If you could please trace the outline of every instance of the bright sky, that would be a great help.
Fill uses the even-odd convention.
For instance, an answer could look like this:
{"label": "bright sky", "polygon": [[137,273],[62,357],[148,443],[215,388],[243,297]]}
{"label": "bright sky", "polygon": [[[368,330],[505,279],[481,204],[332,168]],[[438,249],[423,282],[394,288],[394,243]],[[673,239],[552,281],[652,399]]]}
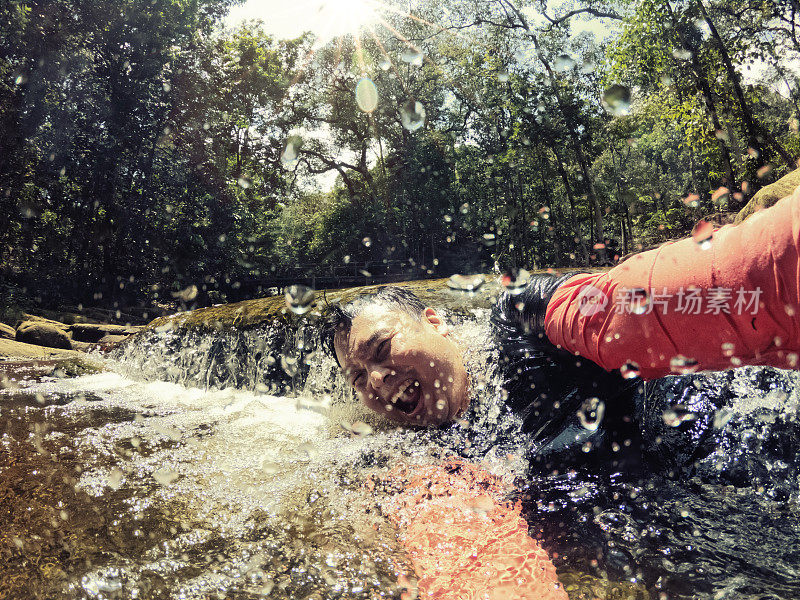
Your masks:
{"label": "bright sky", "polygon": [[[385,12],[379,0],[285,0],[247,0],[244,4],[234,7],[225,22],[231,27],[245,20],[258,19],[264,20],[266,32],[280,39],[293,39],[310,30],[318,35],[320,43],[324,43],[335,37],[355,32],[361,27],[378,21],[376,13]],[[602,39],[610,35],[612,22],[606,19],[574,17],[571,22],[573,34],[587,30]],[[547,14],[554,15],[560,5],[564,4],[566,0],[550,0]],[[526,14],[531,20],[531,25],[539,25],[543,19],[526,10]]]}
{"label": "bright sky", "polygon": [[323,43],[338,36],[356,32],[360,27],[375,21],[375,14],[371,7],[374,3],[370,0],[247,0],[244,4],[233,8],[226,20],[227,25],[234,26],[244,20],[260,19],[264,22],[267,33],[281,39],[293,39],[308,31],[314,32],[318,37],[318,41]]}

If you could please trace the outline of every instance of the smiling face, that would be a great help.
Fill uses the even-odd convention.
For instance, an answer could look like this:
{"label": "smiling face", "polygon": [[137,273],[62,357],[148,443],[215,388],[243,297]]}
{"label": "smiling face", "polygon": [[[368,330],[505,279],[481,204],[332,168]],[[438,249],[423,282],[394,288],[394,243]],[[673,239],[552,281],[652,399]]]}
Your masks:
{"label": "smiling face", "polygon": [[439,424],[451,420],[466,410],[468,403],[467,376],[458,346],[448,336],[447,326],[432,308],[426,309],[421,318],[417,319],[403,311],[383,306],[372,306],[352,319],[351,329],[335,334],[334,343],[337,358],[345,375],[361,401],[369,408],[400,424],[425,425]]}

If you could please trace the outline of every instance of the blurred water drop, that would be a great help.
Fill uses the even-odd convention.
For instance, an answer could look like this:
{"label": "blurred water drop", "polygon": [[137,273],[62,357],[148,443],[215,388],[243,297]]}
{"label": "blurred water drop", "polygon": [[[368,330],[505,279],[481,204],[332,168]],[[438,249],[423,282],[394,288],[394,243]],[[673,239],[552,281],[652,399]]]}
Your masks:
{"label": "blurred water drop", "polygon": [[673,85],[674,81],[670,76],[666,75],[663,75],[659,77],[660,84],[661,83],[664,87],[668,87],[672,85]]}
{"label": "blurred water drop", "polygon": [[611,114],[618,117],[630,114],[631,97],[631,93],[629,88],[618,84],[614,84],[607,88],[604,93],[602,99],[603,107]]}
{"label": "blurred water drop", "polygon": [[280,157],[282,165],[287,169],[293,169],[299,163],[299,154],[301,147],[302,149],[303,141],[299,135],[290,135],[287,139],[286,145],[283,152]]}
{"label": "blurred water drop", "polygon": [[315,291],[311,288],[304,285],[297,284],[287,287],[285,294],[285,299],[287,308],[294,313],[299,315],[304,314],[310,310],[315,297]]}
{"label": "blurred water drop", "polygon": [[184,302],[190,302],[196,299],[199,293],[198,289],[196,285],[190,285],[184,289],[176,292],[171,293],[173,297]]}
{"label": "blurred water drop", "polygon": [[678,374],[689,374],[697,371],[699,367],[699,364],[697,360],[680,355],[678,355],[671,358],[670,363],[671,372]]}
{"label": "blurred water drop", "polygon": [[640,368],[638,364],[632,361],[628,361],[620,367],[620,373],[624,379],[632,379],[638,377],[640,374]]}
{"label": "blurred water drop", "polygon": [[369,435],[373,433],[373,428],[368,424],[361,421],[356,421],[352,423],[345,421],[341,425],[344,430],[357,436],[365,436]]}
{"label": "blurred water drop", "polygon": [[504,83],[509,81],[509,74],[506,72],[501,72],[497,74],[497,78],[499,82]]}
{"label": "blurred water drop", "polygon": [[454,274],[448,279],[447,284],[449,288],[460,291],[472,292],[472,291],[476,290],[482,286],[484,282],[483,276],[479,275],[468,275]]}
{"label": "blurred water drop", "polygon": [[410,99],[401,105],[400,110],[401,123],[405,129],[412,132],[421,128],[424,124],[426,116],[426,112],[424,106],[418,101]]}
{"label": "blurred water drop", "polygon": [[596,431],[599,427],[603,419],[605,408],[604,402],[595,397],[585,399],[577,413],[578,418],[582,426],[589,431]]}
{"label": "blurred water drop", "polygon": [[371,113],[377,108],[378,102],[378,91],[371,79],[364,77],[357,83],[355,91],[356,101],[360,110],[367,113]]}
{"label": "blurred water drop", "polygon": [[291,377],[293,377],[297,374],[298,370],[298,357],[289,355],[281,355],[281,366],[284,372]]}
{"label": "blurred water drop", "polygon": [[708,250],[711,246],[714,228],[712,224],[701,219],[694,227],[692,231],[692,238],[699,246],[703,250]]}
{"label": "blurred water drop", "polygon": [[758,169],[757,173],[757,177],[760,179],[765,177],[771,172],[773,167],[771,167],[773,166],[768,164]]}
{"label": "blurred water drop", "polygon": [[699,205],[699,200],[700,198],[698,194],[692,193],[687,196],[687,197],[683,199],[683,203],[687,206],[691,208],[697,208]]}
{"label": "blurred water drop", "polygon": [[422,66],[424,58],[424,54],[420,51],[414,48],[409,48],[401,54],[401,60],[413,66]]}
{"label": "blurred water drop", "polygon": [[164,486],[168,486],[178,479],[179,475],[175,470],[164,467],[152,473],[153,478],[160,484]]}
{"label": "blurred water drop", "polygon": [[530,282],[531,278],[531,273],[524,269],[517,270],[513,270],[503,275],[500,281],[504,288],[512,295],[518,295],[525,289]]}
{"label": "blurred water drop", "polygon": [[557,56],[553,62],[553,69],[558,72],[565,72],[576,66],[576,62],[574,58],[568,54],[562,53]]}
{"label": "blurred water drop", "polygon": [[649,312],[651,299],[647,290],[640,288],[636,288],[629,290],[630,298],[630,309],[633,314],[645,314]]}
{"label": "blurred water drop", "polygon": [[387,71],[392,67],[392,63],[391,61],[388,57],[384,57],[379,61],[378,66],[382,71]]}
{"label": "blurred water drop", "polygon": [[691,59],[692,55],[690,51],[684,48],[677,48],[672,51],[672,56],[679,60],[687,60]]}
{"label": "blurred water drop", "polygon": [[264,473],[268,475],[272,475],[277,473],[280,469],[280,465],[272,461],[266,460],[262,463],[261,468]]}
{"label": "blurred water drop", "polygon": [[366,247],[368,248],[371,247],[372,243],[372,241],[370,237],[364,237],[362,240],[362,244]]}
{"label": "blurred water drop", "polygon": [[465,215],[469,213],[470,207],[469,203],[467,202],[466,202],[461,205],[460,204],[459,211],[460,213]]}
{"label": "blurred water drop", "polygon": [[595,63],[591,61],[585,61],[581,66],[578,71],[582,74],[591,74],[595,72],[597,67]]}
{"label": "blurred water drop", "polygon": [[713,423],[714,429],[722,429],[731,419],[734,415],[734,413],[731,409],[723,407],[716,411],[714,415]]}
{"label": "blurred water drop", "polygon": [[726,342],[721,344],[721,348],[723,356],[730,357],[734,355],[735,351],[735,343]]}
{"label": "blurred water drop", "polygon": [[665,410],[662,414],[662,417],[665,424],[670,427],[677,427],[685,422],[696,420],[697,414],[689,410],[684,406],[679,404],[674,406],[670,409]]}
{"label": "blurred water drop", "polygon": [[107,480],[109,487],[113,490],[118,490],[121,485],[123,477],[123,473],[120,469],[116,468],[112,468],[108,475]]}
{"label": "blurred water drop", "polygon": [[244,189],[247,189],[251,187],[251,181],[244,177],[242,177],[237,180],[238,185]]}

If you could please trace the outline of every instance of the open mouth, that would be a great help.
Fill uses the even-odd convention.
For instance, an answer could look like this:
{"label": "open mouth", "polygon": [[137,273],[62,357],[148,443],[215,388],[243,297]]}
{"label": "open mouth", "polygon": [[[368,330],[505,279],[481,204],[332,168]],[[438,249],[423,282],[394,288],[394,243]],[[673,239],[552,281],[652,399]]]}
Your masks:
{"label": "open mouth", "polygon": [[411,379],[401,385],[397,392],[390,398],[390,402],[394,409],[407,415],[412,415],[416,410],[420,404],[421,390],[419,382],[415,379]]}

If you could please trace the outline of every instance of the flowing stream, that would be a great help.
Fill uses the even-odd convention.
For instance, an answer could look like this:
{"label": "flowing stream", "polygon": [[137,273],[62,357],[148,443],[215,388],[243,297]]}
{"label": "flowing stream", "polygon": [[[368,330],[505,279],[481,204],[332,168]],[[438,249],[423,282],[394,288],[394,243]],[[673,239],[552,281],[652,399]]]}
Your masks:
{"label": "flowing stream", "polygon": [[[484,310],[456,325],[474,383],[476,408],[472,419],[435,431],[400,430],[379,422],[353,402],[329,359],[315,350],[313,328],[267,328],[245,332],[180,334],[169,329],[149,333],[103,362],[107,370],[70,379],[51,364],[5,367],[0,372],[0,521],[0,598],[412,598],[415,575],[394,529],[381,510],[381,493],[364,485],[368,478],[402,464],[436,464],[453,455],[475,462],[514,485],[531,533],[551,555],[570,598],[706,599],[791,599],[800,597],[800,441],[798,377],[793,373],[753,368],[718,374],[669,378],[648,387],[642,427],[651,441],[652,466],[638,475],[567,468],[544,471],[529,468],[530,442],[502,405]],[[703,419],[714,420],[704,453],[681,465],[669,457]],[[661,416],[678,404],[685,413],[675,421]]]}

